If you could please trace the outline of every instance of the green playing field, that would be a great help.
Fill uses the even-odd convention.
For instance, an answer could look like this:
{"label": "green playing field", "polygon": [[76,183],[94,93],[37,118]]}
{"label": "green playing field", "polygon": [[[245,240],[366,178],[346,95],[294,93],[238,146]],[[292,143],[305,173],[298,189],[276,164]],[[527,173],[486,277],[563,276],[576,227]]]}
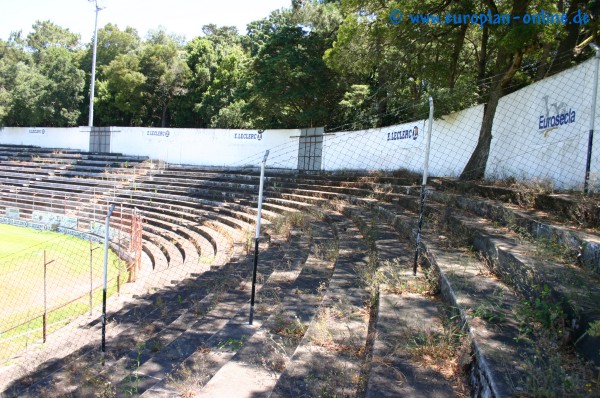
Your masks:
{"label": "green playing field", "polygon": [[[49,314],[49,323],[59,323],[89,311],[89,291],[93,290],[93,307],[100,304],[100,296],[103,279],[103,245],[95,243],[91,246],[89,242],[73,237],[56,233],[0,224],[0,312],[0,359],[7,346],[18,342],[24,330],[30,331],[38,329],[41,324],[41,315],[44,311],[44,252],[46,260],[46,307]],[[110,283],[110,293],[115,290],[116,280],[119,269],[124,273],[123,264],[114,253],[109,251],[108,276]]]}

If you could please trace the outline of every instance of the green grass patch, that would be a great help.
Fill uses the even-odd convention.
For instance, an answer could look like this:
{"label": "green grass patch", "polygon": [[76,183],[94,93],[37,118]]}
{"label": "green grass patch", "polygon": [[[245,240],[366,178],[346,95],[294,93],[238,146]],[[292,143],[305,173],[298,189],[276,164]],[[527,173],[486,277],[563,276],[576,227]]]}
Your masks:
{"label": "green grass patch", "polygon": [[[0,301],[0,362],[5,360],[28,345],[42,338],[42,315],[44,311],[44,251],[46,255],[46,291],[48,334],[59,329],[76,317],[89,311],[89,291],[93,288],[93,307],[100,305],[102,296],[104,248],[102,244],[94,243],[90,254],[90,242],[54,232],[42,231],[0,224],[0,290],[2,294]],[[116,276],[121,272],[121,281],[127,280],[125,264],[109,249],[108,272],[109,284],[107,294],[113,294],[117,289]],[[91,257],[91,281],[90,278],[90,255]]]}

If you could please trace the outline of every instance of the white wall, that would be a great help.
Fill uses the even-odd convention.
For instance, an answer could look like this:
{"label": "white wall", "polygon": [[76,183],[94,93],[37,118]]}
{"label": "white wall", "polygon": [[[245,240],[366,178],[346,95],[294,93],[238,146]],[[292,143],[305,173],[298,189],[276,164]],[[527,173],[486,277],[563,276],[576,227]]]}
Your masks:
{"label": "white wall", "polygon": [[[582,189],[584,179],[591,114],[591,101],[592,91],[596,86],[593,82],[594,61],[588,60],[580,65],[531,85],[504,97],[500,100],[493,125],[491,149],[486,170],[486,177],[493,178],[515,177],[519,178],[551,180],[557,188]],[[360,169],[381,169],[386,170],[404,168],[414,171],[421,171],[423,164],[425,119],[415,122],[375,129],[327,134],[324,139],[323,170]],[[483,104],[435,120],[433,125],[430,161],[430,174],[440,176],[456,176],[460,174],[470,157],[477,143],[483,115]],[[597,106],[590,181],[598,190],[600,183],[600,112]],[[540,128],[540,118],[573,112],[574,120],[549,128]],[[386,136],[389,132],[406,130],[418,125],[420,133],[416,140],[408,139],[388,141]]]}
{"label": "white wall", "polygon": [[279,160],[277,167],[288,168],[296,168],[298,159],[298,138],[300,134],[300,129],[288,130],[267,130],[260,134],[255,130],[201,129],[138,128],[112,127],[111,151],[131,155],[142,155],[172,163],[211,166],[244,166],[248,165],[257,166],[264,155],[265,150],[281,151],[285,148],[287,156]]}
{"label": "white wall", "polygon": [[89,147],[89,128],[79,128],[81,127],[65,128],[33,127],[6,127],[0,129],[0,143],[4,144],[23,145],[32,145],[47,148],[60,148],[87,151]]}
{"label": "white wall", "polygon": [[[492,132],[493,138],[486,174],[489,177],[500,177],[513,176],[517,178],[538,179],[550,179],[558,188],[582,188],[584,178],[591,113],[591,97],[596,85],[592,84],[594,63],[590,60],[566,71],[526,87],[501,99],[497,109]],[[552,127],[540,126],[540,117],[568,113],[574,115],[575,121]],[[595,155],[590,173],[598,175],[600,169],[599,156]],[[596,133],[594,147],[596,153],[600,153],[600,141]],[[600,120],[596,119],[596,131],[600,125]]]}
{"label": "white wall", "polygon": [[[486,173],[487,178],[505,177],[551,179],[557,187],[581,189],[584,180],[592,90],[596,85],[592,84],[594,63],[593,59],[561,73],[526,87],[502,98],[499,103],[492,132],[493,136]],[[296,169],[297,165],[300,129],[286,130],[267,130],[259,137],[256,130],[137,128],[112,127],[111,151],[132,155],[139,155],[174,163],[213,166],[257,166],[268,148],[271,152],[267,163],[271,167]],[[360,169],[367,170],[375,169],[390,170],[404,168],[414,171],[422,171],[427,120],[374,129],[326,134],[323,141],[322,170]],[[433,124],[430,169],[431,175],[456,176],[462,171],[477,142],[483,113],[483,104],[435,120]],[[86,150],[89,145],[89,130],[85,127],[73,128],[0,128],[0,143]],[[540,118],[574,111],[575,120],[552,128],[540,128]],[[597,187],[600,177],[600,133],[595,133],[591,169],[592,181]],[[600,130],[600,111],[596,111],[596,130]],[[416,127],[419,135],[413,136]]]}
{"label": "white wall", "polygon": [[[356,131],[339,132],[331,134],[325,134],[323,141],[322,170],[341,170],[345,169],[356,170],[367,169],[372,170],[376,169],[389,170],[404,168],[414,169],[421,158],[424,142],[425,123],[421,120],[415,122],[381,128]],[[418,132],[415,138],[415,128]]]}
{"label": "white wall", "polygon": [[[419,172],[423,170],[425,147],[425,135],[429,120],[419,120],[419,121],[374,129],[326,134],[324,138],[322,170],[360,169],[372,169],[393,170],[401,168]],[[483,110],[483,105],[445,116],[441,119],[434,121],[432,129],[430,173],[437,175],[456,175],[462,170],[476,143]],[[409,133],[418,127],[418,136]],[[467,130],[467,125],[476,127]]]}

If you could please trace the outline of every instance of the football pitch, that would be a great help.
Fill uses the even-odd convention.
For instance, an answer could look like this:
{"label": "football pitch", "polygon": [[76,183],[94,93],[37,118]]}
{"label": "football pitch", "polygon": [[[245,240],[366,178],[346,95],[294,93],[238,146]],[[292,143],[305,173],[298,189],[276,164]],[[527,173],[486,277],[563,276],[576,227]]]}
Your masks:
{"label": "football pitch", "polygon": [[[94,243],[90,246],[90,242],[58,233],[0,224],[0,304],[0,361],[8,351],[12,352],[26,344],[41,338],[42,316],[45,307],[48,315],[49,331],[55,330],[66,324],[70,320],[90,310],[88,293],[92,290],[92,307],[100,305],[103,281],[103,268],[104,248],[102,244]],[[116,290],[116,278],[118,273],[125,274],[124,264],[113,252],[109,250],[108,270],[109,294]],[[127,280],[126,276],[122,274],[122,280]],[[47,296],[44,301],[44,290]]]}

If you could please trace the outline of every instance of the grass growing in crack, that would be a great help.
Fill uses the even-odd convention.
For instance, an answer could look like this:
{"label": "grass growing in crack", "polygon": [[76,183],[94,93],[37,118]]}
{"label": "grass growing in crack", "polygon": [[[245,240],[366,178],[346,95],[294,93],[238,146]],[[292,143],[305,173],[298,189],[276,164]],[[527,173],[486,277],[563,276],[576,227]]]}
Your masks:
{"label": "grass growing in crack", "polygon": [[416,332],[411,331],[409,335],[402,335],[399,342],[389,342],[394,349],[391,354],[400,355],[408,354],[412,361],[430,369],[452,382],[456,396],[464,397],[468,396],[467,378],[466,370],[472,361],[471,346],[470,340],[461,323],[456,317],[451,317],[451,311],[448,309],[440,313],[443,325],[440,330],[423,329]]}
{"label": "grass growing in crack", "polygon": [[280,311],[275,315],[271,329],[270,327],[271,331],[277,334],[299,341],[303,337],[305,333],[308,328],[308,326],[301,322],[297,316],[291,317],[287,316]]}
{"label": "grass growing in crack", "polygon": [[[266,343],[267,351],[266,349],[267,354],[258,356],[256,359],[256,363],[269,371],[279,374],[285,370],[290,358],[288,351],[290,349],[286,349],[286,343],[289,339],[279,336],[275,336],[270,333],[267,333],[268,339]],[[293,347],[297,346],[293,339],[291,344]]]}
{"label": "grass growing in crack", "polygon": [[533,396],[547,397],[551,398],[567,396],[600,396],[600,379],[594,375],[594,364],[584,362],[581,358],[574,354],[573,348],[569,344],[571,330],[566,327],[566,316],[559,304],[553,301],[549,286],[538,288],[537,298],[523,301],[517,308],[516,314],[519,325],[520,335],[518,339],[535,342],[532,346],[532,352],[524,353],[523,365],[527,375],[522,382]]}
{"label": "grass growing in crack", "polygon": [[497,290],[492,294],[484,298],[482,303],[471,309],[470,310],[470,315],[482,319],[491,324],[499,324],[506,321],[506,314],[502,311],[502,307],[504,300],[504,292],[501,290]]}
{"label": "grass growing in crack", "polygon": [[333,261],[337,258],[339,251],[338,243],[334,239],[329,241],[322,242],[320,243],[316,243],[313,245],[314,249],[314,253],[316,257],[325,260],[329,261]]}
{"label": "grass growing in crack", "polygon": [[200,347],[193,356],[184,363],[180,364],[167,378],[167,384],[177,390],[183,398],[190,398],[197,396],[197,392],[210,380],[210,375],[208,371],[207,358],[211,351],[209,347]]}
{"label": "grass growing in crack", "polygon": [[573,264],[577,262],[578,251],[571,247],[555,239],[547,237],[535,237],[526,229],[522,227],[509,225],[517,234],[522,241],[532,243],[534,246],[533,256],[540,260],[545,260],[552,259],[561,263],[569,263]]}
{"label": "grass growing in crack", "polygon": [[527,375],[524,381],[527,390],[531,392],[532,396],[553,398],[564,397],[595,397],[600,396],[600,381],[594,374],[594,367],[592,363],[585,363],[580,359],[564,350],[555,340],[541,338],[536,341],[533,353],[524,358],[523,365],[527,371]]}
{"label": "grass growing in crack", "polygon": [[146,348],[146,344],[143,342],[139,342],[136,346],[137,357],[134,364],[132,373],[127,377],[125,385],[123,389],[123,394],[133,396],[137,396],[138,394],[140,382],[139,374],[137,372],[141,365],[141,357]]}
{"label": "grass growing in crack", "polygon": [[274,234],[283,237],[288,241],[291,236],[292,230],[295,228],[299,228],[304,231],[306,231],[310,229],[309,221],[305,214],[301,212],[289,212],[281,215],[276,218],[272,223],[271,227]]}
{"label": "grass growing in crack", "polygon": [[438,293],[440,289],[439,282],[439,276],[433,268],[426,266],[421,262],[420,272],[416,278],[412,274],[412,270],[407,267],[406,259],[398,258],[382,261],[379,268],[375,272],[371,283],[379,285],[386,291],[398,294],[405,292],[414,293],[425,295],[434,295]]}
{"label": "grass growing in crack", "polygon": [[542,334],[553,340],[561,339],[567,331],[565,325],[566,316],[559,303],[555,303],[551,296],[551,291],[548,285],[538,289],[538,293],[536,298],[529,300],[523,300],[520,306],[517,307],[516,315],[519,322],[519,330],[521,334],[520,338],[522,337],[526,338],[530,335],[538,335]]}
{"label": "grass growing in crack", "polygon": [[115,388],[109,380],[102,376],[97,376],[89,380],[90,384],[91,384],[94,391],[95,397],[100,398],[113,398],[117,396]]}
{"label": "grass growing in crack", "polygon": [[324,373],[309,373],[305,379],[305,382],[309,390],[310,396],[316,398],[337,398],[353,396],[356,390],[362,382],[360,373],[355,369],[349,368],[343,365],[338,365]]}
{"label": "grass growing in crack", "polygon": [[231,338],[221,341],[216,345],[219,350],[223,350],[238,351],[242,348],[244,344],[245,336],[240,337],[242,338],[237,339]]}

